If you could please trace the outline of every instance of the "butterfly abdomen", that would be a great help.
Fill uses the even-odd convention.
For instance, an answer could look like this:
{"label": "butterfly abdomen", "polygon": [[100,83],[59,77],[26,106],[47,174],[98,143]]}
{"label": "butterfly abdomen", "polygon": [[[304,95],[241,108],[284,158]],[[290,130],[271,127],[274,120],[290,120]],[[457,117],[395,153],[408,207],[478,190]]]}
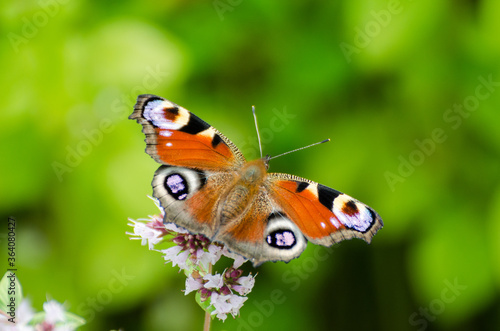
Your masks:
{"label": "butterfly abdomen", "polygon": [[243,213],[248,205],[251,198],[250,195],[250,191],[244,186],[238,185],[231,190],[226,197],[222,204],[220,214],[220,221],[221,225],[227,224],[232,220],[239,218]]}

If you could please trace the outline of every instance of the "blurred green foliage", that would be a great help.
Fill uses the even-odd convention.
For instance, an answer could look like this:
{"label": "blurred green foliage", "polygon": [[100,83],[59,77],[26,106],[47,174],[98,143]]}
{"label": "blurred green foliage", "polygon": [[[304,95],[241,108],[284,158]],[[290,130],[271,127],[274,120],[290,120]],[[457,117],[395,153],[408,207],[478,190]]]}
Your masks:
{"label": "blurred green foliage", "polygon": [[[159,94],[193,111],[233,140],[249,158],[256,155],[257,145],[250,108],[255,103],[262,129],[268,128],[264,143],[265,153],[276,154],[330,137],[333,142],[272,161],[271,170],[304,176],[350,194],[376,209],[386,224],[369,245],[357,240],[341,243],[330,250],[310,245],[302,257],[289,263],[268,263],[259,268],[255,286],[238,319],[214,323],[212,330],[500,330],[500,68],[500,2],[495,0],[420,1],[394,0],[272,2],[259,0],[107,2],[70,0],[10,1],[0,3],[0,47],[2,118],[0,122],[0,211],[5,222],[10,215],[17,219],[17,268],[24,291],[39,311],[47,296],[68,304],[70,311],[88,319],[84,330],[201,330],[204,315],[192,296],[183,296],[184,276],[163,262],[162,256],[127,238],[127,217],[138,218],[158,212],[146,195],[151,193],[150,182],[157,165],[146,153],[140,126],[127,118],[139,93]],[[280,129],[269,129],[277,112],[291,114],[289,120]],[[282,294],[279,301],[272,301],[272,293]]]}

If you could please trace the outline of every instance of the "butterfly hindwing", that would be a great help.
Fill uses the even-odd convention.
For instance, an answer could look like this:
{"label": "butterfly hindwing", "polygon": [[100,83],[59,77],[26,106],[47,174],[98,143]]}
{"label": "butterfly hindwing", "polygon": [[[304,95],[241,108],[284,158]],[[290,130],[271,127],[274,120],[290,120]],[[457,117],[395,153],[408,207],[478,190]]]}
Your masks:
{"label": "butterfly hindwing", "polygon": [[217,228],[215,211],[220,200],[222,192],[221,188],[226,186],[233,180],[233,174],[229,172],[214,173],[209,171],[191,169],[184,167],[169,166],[163,165],[155,173],[152,184],[153,188],[153,196],[159,200],[165,212],[164,223],[172,222],[180,226],[195,234],[202,234],[209,238],[213,238]]}
{"label": "butterfly hindwing", "polygon": [[297,257],[303,252],[306,247],[307,242],[300,230],[288,217],[282,210],[280,206],[274,204],[265,187],[261,187],[248,213],[244,214],[241,218],[222,227],[215,239],[225,244],[230,250],[239,254],[247,258],[256,266],[266,261],[289,261]]}
{"label": "butterfly hindwing", "polygon": [[153,95],[140,95],[134,108],[134,112],[130,115],[129,119],[136,119],[138,123],[143,124],[143,131],[146,136],[145,140],[147,145],[146,152],[159,163],[163,164],[196,168],[208,170],[221,171],[227,168],[234,168],[244,163],[245,159],[237,147],[227,138],[217,130],[187,110],[163,98]]}

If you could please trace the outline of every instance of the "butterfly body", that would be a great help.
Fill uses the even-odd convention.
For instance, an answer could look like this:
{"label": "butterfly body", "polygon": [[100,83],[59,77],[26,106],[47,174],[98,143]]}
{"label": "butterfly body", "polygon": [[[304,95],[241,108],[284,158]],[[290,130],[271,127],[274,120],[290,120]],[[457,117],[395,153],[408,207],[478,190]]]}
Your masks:
{"label": "butterfly body", "polygon": [[159,199],[165,211],[165,223],[172,222],[196,234],[202,234],[214,241],[223,243],[232,251],[242,255],[258,265],[266,261],[288,261],[299,256],[306,247],[307,241],[328,246],[345,239],[357,237],[370,243],[372,237],[383,225],[381,218],[373,209],[342,193],[312,181],[293,175],[277,173],[268,173],[269,157],[247,162],[235,145],[217,130],[187,110],[160,97],[152,95],[140,95],[131,118],[143,125],[147,145],[146,152],[162,165],[155,173],[152,184],[154,196]]}
{"label": "butterfly body", "polygon": [[235,176],[236,178],[233,184],[228,187],[227,192],[222,194],[218,209],[217,218],[219,219],[220,227],[226,225],[238,220],[249,212],[251,212],[251,208],[255,198],[258,194],[266,175],[266,170],[262,161],[260,160],[246,163],[241,170]]}

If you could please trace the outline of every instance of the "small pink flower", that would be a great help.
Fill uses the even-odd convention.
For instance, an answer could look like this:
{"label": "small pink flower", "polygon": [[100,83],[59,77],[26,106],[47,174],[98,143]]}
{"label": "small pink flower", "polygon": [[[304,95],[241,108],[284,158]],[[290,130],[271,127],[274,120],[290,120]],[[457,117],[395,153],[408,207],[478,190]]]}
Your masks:
{"label": "small pink flower", "polygon": [[34,310],[31,306],[31,301],[27,298],[23,298],[18,309],[16,313],[16,316],[17,322],[15,323],[19,326],[25,324],[26,324],[32,319],[35,314]]}
{"label": "small pink flower", "polygon": [[213,265],[220,259],[221,255],[222,249],[219,245],[210,244],[208,247],[208,251],[205,251],[200,249],[197,251],[196,262],[198,264],[202,265],[202,267],[206,270],[208,270],[208,265],[211,264]]}
{"label": "small pink flower", "polygon": [[224,245],[224,247],[222,251],[222,255],[223,255],[234,260],[233,266],[234,268],[238,268],[244,263],[248,260],[247,259],[240,255],[235,253],[230,252]]}
{"label": "small pink flower", "polygon": [[239,311],[243,305],[245,303],[244,302],[249,298],[236,295],[231,295],[229,301],[232,306],[231,313],[233,317],[237,316],[239,315]]}
{"label": "small pink flower", "polygon": [[126,232],[133,237],[130,239],[141,239],[141,245],[145,245],[148,244],[149,250],[153,250],[154,245],[155,245],[161,241],[162,231],[156,229],[149,226],[145,223],[129,219],[133,223],[128,225],[134,226],[133,233]]}
{"label": "small pink flower", "polygon": [[210,298],[211,302],[211,306],[212,306],[216,309],[210,314],[214,315],[216,314],[218,318],[224,321],[226,318],[228,313],[232,312],[233,307],[229,301],[229,299],[231,295],[222,295],[215,292],[212,294]]}
{"label": "small pink flower", "polygon": [[187,267],[188,255],[189,257],[189,251],[184,251],[182,247],[180,246],[175,246],[164,250],[160,250],[161,253],[165,254],[164,259],[168,262],[172,262],[172,266],[176,266],[177,265],[182,269],[186,269]]}
{"label": "small pink flower", "polygon": [[208,274],[204,276],[203,279],[207,281],[203,286],[206,288],[210,289],[211,288],[220,289],[223,285],[224,283],[222,275],[218,274],[212,275],[213,274]]}
{"label": "small pink flower", "polygon": [[241,295],[247,295],[252,289],[255,283],[255,278],[251,276],[244,276],[246,277],[242,277],[238,278],[237,283],[238,281],[239,285],[233,285],[232,288],[233,289]]}
{"label": "small pink flower", "polygon": [[46,322],[53,324],[57,322],[63,322],[65,319],[65,310],[62,304],[61,304],[54,300],[49,300],[51,301],[46,302],[43,304],[43,308],[46,313],[46,317],[45,318]]}
{"label": "small pink flower", "polygon": [[194,291],[201,289],[203,286],[202,282],[198,279],[193,278],[190,274],[186,280],[186,286],[185,295],[186,295],[191,292]]}
{"label": "small pink flower", "polygon": [[211,304],[215,309],[211,314],[224,321],[227,317],[227,314],[231,314],[234,317],[239,315],[239,311],[243,304],[248,298],[247,297],[243,297],[236,295],[231,294],[227,295],[223,295],[216,293],[212,293],[211,300]]}

